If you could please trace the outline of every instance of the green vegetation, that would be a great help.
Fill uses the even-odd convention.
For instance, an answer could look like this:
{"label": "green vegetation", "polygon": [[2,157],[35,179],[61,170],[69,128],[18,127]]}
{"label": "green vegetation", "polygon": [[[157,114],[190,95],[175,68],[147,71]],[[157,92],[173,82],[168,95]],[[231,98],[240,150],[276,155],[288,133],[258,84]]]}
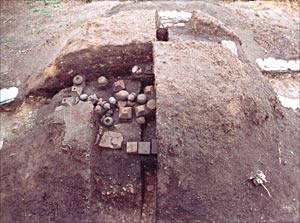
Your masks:
{"label": "green vegetation", "polygon": [[10,37],[6,37],[5,40],[6,44],[7,43],[11,42],[11,38]]}
{"label": "green vegetation", "polygon": [[50,9],[37,9],[33,11],[36,12],[37,12],[41,14],[49,14],[53,11]]}
{"label": "green vegetation", "polygon": [[38,28],[37,29],[33,29],[32,32],[33,35],[37,35],[43,32],[44,30],[45,29]]}
{"label": "green vegetation", "polygon": [[58,4],[62,2],[62,0],[44,0],[45,5],[54,5]]}

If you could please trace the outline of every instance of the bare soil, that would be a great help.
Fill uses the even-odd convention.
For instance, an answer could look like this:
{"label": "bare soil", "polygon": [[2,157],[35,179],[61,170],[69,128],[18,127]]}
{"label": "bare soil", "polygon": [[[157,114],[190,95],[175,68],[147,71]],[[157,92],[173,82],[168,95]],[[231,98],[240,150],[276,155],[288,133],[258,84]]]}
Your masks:
{"label": "bare soil", "polygon": [[[0,153],[0,199],[0,222],[237,222],[299,222],[299,167],[300,117],[299,110],[295,111],[282,107],[273,89],[283,95],[296,97],[299,84],[299,77],[288,77],[283,80],[261,76],[255,65],[255,58],[272,56],[283,59],[299,59],[299,15],[296,6],[271,2],[237,2],[167,1],[137,2],[97,1],[87,4],[82,1],[65,1],[55,5],[46,5],[42,2],[33,2],[32,6],[25,1],[1,1],[0,47],[1,53],[0,88],[18,86],[20,93],[15,103],[1,109],[1,136],[5,141]],[[64,111],[54,112],[63,96],[69,91],[74,73],[67,75],[70,69],[85,75],[92,83],[100,73],[127,75],[134,63],[144,64],[154,62],[157,105],[156,119],[150,119],[148,125],[142,129],[142,136],[146,141],[158,136],[160,148],[159,157],[128,156],[126,152],[103,150],[94,145],[98,129],[92,107],[85,105],[73,106]],[[241,40],[238,58],[222,47],[217,38],[210,39],[191,32],[188,27],[180,28],[170,27],[170,41],[165,43],[155,41],[155,9],[187,11],[200,10],[219,20]],[[261,186],[256,187],[248,180],[256,170],[261,170],[268,176],[266,186],[270,191],[272,199]],[[66,136],[77,139],[70,147],[61,145]],[[91,68],[100,60],[109,67]],[[124,55],[124,65],[116,56]]]}

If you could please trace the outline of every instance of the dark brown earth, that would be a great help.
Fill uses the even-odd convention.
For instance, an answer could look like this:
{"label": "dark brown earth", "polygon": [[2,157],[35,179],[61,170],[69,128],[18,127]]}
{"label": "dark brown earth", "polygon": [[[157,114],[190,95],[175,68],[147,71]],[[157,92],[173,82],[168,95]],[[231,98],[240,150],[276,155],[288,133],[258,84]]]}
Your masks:
{"label": "dark brown earth", "polygon": [[[10,112],[1,112],[1,133],[4,137],[4,145],[0,152],[0,222],[211,222],[299,222],[299,159],[300,137],[299,112],[282,107],[272,87],[255,66],[255,58],[271,56],[287,59],[299,58],[299,43],[297,39],[297,12],[290,6],[267,3],[263,6],[260,2],[246,3],[176,2],[95,2],[88,4],[81,2],[68,2],[47,6],[40,2],[34,2],[33,7],[23,1],[1,1],[1,87],[17,86],[21,90],[17,102],[4,108]],[[130,68],[136,64],[154,66],[157,106],[156,114],[143,129],[140,137],[147,141],[157,136],[160,148],[158,156],[131,156],[122,151],[105,150],[94,145],[99,125],[92,104],[87,102],[55,111],[61,100],[69,92],[73,77],[77,74],[84,75],[91,87],[99,75],[106,75],[112,79],[124,78],[130,80]],[[193,19],[183,28],[171,27],[169,43],[155,41],[158,19],[155,9],[195,11]],[[271,198],[261,186],[255,187],[249,179],[258,170],[264,171],[268,181],[265,185],[270,192]],[[235,56],[218,43],[226,37],[237,42],[239,57]],[[214,20],[211,27],[190,27],[202,17]],[[222,21],[224,26],[215,26]],[[210,33],[212,27],[216,33]],[[128,137],[132,137],[128,130]]]}

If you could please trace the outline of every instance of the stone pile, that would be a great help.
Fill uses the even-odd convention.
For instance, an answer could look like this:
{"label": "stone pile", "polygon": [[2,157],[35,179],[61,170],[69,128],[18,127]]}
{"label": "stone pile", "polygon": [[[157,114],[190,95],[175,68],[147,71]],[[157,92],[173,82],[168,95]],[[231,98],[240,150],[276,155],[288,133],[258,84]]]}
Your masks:
{"label": "stone pile", "polygon": [[[71,96],[62,99],[62,105],[69,106],[75,105],[81,101],[90,101],[94,106],[94,112],[99,118],[101,126],[106,130],[100,135],[97,143],[101,148],[116,149],[121,149],[124,139],[123,135],[114,131],[118,123],[131,123],[135,122],[140,126],[146,125],[147,118],[153,116],[156,110],[155,89],[153,85],[147,85],[139,92],[130,92],[126,86],[130,80],[117,79],[110,80],[104,76],[100,76],[97,80],[97,82],[99,89],[112,92],[111,96],[107,98],[98,97],[96,93],[88,95],[89,94],[84,93],[85,85],[85,77],[77,74],[73,79],[73,85],[71,88]],[[157,154],[157,143],[153,142],[127,142],[126,148],[127,154],[139,154],[144,155]],[[133,79],[141,78],[141,80],[148,75],[152,75],[152,66],[150,65],[143,66],[135,65],[132,69],[132,73]]]}

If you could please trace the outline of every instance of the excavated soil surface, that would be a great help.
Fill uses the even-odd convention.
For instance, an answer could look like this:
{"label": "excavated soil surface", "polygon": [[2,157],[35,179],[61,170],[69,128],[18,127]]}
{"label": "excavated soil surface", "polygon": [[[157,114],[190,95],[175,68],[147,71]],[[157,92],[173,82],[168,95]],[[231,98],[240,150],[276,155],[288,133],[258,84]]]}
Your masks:
{"label": "excavated soil surface", "polygon": [[[295,6],[275,3],[250,2],[220,3],[196,1],[185,1],[121,2],[109,1],[86,4],[81,1],[66,1],[53,5],[46,5],[41,1],[1,1],[0,47],[1,51],[1,77],[0,88],[15,86],[21,90],[14,104],[1,108],[1,139],[5,140],[0,152],[0,222],[215,222],[299,222],[299,177],[300,117],[299,110],[286,109],[281,105],[275,92],[284,96],[297,98],[298,77],[283,80],[263,77],[256,67],[255,59],[271,56],[287,60],[299,58],[299,19]],[[70,90],[73,75],[85,74],[92,87],[101,72],[127,74],[135,63],[149,63],[153,63],[154,71],[157,104],[156,115],[148,120],[149,127],[142,128],[142,139],[147,142],[156,137],[159,141],[159,156],[133,156],[121,151],[103,149],[94,144],[100,127],[92,103],[82,102],[55,112],[62,99]],[[170,42],[159,42],[155,40],[155,22],[154,9],[188,11],[199,10],[223,22],[227,28],[236,34],[242,44],[238,46],[239,58],[221,46],[218,39],[209,39],[196,33],[191,33],[188,28],[170,27]],[[259,170],[265,174],[268,182],[264,184],[270,193],[271,198],[262,186],[255,186],[250,179]],[[91,67],[102,60],[105,66]],[[147,50],[139,48],[143,43]],[[74,67],[75,73],[67,73]],[[70,140],[70,144],[61,143]],[[122,61],[117,56],[124,56]],[[288,86],[286,91],[282,85]]]}

